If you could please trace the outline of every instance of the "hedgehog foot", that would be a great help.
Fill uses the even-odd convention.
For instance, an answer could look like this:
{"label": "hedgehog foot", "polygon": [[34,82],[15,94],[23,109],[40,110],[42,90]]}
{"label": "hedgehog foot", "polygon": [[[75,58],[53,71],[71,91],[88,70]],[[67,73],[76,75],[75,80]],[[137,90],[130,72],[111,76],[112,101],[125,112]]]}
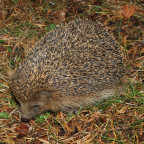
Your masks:
{"label": "hedgehog foot", "polygon": [[69,109],[67,112],[68,116],[77,115],[79,110],[77,109]]}

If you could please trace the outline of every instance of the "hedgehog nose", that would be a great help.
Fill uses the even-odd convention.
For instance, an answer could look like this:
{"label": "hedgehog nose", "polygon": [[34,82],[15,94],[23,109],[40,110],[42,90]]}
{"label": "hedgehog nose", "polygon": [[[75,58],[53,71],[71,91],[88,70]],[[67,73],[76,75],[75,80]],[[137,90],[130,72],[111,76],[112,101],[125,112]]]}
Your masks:
{"label": "hedgehog nose", "polygon": [[21,117],[21,121],[24,122],[28,122],[29,120],[29,119]]}

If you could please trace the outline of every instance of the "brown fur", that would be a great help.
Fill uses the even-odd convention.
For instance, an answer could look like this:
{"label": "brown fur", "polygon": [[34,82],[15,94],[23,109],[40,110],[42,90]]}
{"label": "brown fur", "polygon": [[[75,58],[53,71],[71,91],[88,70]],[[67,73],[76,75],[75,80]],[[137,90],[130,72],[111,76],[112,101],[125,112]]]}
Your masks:
{"label": "brown fur", "polygon": [[21,105],[22,117],[29,119],[36,115],[41,113],[46,110],[51,110],[55,111],[59,110],[68,111],[72,109],[76,109],[83,106],[89,106],[94,104],[94,103],[110,96],[113,96],[119,88],[118,84],[124,73],[124,68],[122,60],[121,52],[120,48],[111,34],[98,22],[93,22],[86,20],[78,20],[77,22],[73,21],[71,23],[60,26],[57,27],[55,31],[48,32],[43,39],[32,48],[26,56],[25,60],[18,66],[11,78],[11,82],[10,87],[12,94],[17,98]]}

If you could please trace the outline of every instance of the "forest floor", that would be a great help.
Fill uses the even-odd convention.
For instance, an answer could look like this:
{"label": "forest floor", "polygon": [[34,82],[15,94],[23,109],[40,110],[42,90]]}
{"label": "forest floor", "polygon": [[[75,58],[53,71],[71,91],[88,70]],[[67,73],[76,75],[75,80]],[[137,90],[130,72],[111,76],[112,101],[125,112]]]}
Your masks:
{"label": "forest floor", "polygon": [[[5,0],[1,0],[0,3],[0,144],[40,144],[42,143],[47,144],[56,143],[79,144],[112,144],[116,143],[131,144],[144,144],[144,1],[142,0],[92,0]],[[124,81],[125,92],[120,96],[113,97],[98,103],[93,107],[79,110],[78,115],[69,116],[62,112],[54,113],[46,112],[34,118],[27,123],[21,122],[20,108],[13,98],[9,91],[9,82],[8,78],[10,74],[16,67],[21,60],[25,58],[25,53],[47,32],[55,29],[56,25],[69,22],[70,20],[78,18],[82,19],[86,18],[94,21],[98,20],[110,30],[111,30],[116,39],[121,46],[123,53],[124,64],[127,69]]]}

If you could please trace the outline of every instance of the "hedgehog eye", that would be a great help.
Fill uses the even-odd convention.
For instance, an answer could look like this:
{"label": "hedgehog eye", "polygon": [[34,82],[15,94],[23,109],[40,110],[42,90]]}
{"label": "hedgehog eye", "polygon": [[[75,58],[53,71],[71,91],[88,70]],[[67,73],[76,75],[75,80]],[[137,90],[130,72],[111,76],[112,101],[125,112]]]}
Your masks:
{"label": "hedgehog eye", "polygon": [[32,107],[33,110],[38,110],[40,107],[40,105],[35,105],[33,106]]}

